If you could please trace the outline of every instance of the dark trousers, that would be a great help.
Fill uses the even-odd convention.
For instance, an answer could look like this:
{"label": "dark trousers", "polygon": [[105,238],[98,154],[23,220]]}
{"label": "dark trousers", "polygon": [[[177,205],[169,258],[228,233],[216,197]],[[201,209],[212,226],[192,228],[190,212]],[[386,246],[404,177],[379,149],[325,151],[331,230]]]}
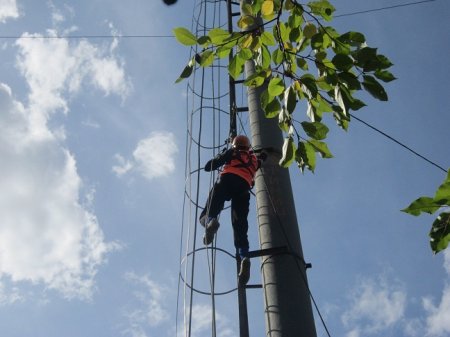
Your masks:
{"label": "dark trousers", "polygon": [[247,218],[249,211],[249,204],[250,196],[248,183],[242,178],[234,174],[225,174],[220,176],[219,180],[214,185],[209,194],[205,207],[200,216],[208,215],[209,217],[216,218],[223,209],[225,201],[231,201],[231,219],[234,236],[234,244],[237,249],[248,249],[249,245],[247,233],[248,231],[248,222]]}

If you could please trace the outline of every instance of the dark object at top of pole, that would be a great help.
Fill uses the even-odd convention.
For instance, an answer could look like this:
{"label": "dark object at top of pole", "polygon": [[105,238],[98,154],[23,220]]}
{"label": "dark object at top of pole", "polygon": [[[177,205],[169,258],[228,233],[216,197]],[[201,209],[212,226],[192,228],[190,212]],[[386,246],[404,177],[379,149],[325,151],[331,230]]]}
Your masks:
{"label": "dark object at top of pole", "polygon": [[172,5],[176,3],[178,1],[176,0],[163,0],[163,2],[167,5]]}

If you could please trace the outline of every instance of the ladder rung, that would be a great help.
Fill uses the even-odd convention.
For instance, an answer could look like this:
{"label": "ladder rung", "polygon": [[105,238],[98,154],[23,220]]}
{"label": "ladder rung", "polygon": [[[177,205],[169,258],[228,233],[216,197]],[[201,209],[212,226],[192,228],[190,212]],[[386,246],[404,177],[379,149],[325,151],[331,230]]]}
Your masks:
{"label": "ladder rung", "polygon": [[236,107],[236,112],[245,112],[249,110],[248,107],[238,107],[237,109]]}
{"label": "ladder rung", "polygon": [[248,252],[248,257],[252,258],[253,257],[258,257],[267,255],[282,254],[289,252],[286,246],[282,246],[280,247],[276,247],[265,249],[252,251]]}

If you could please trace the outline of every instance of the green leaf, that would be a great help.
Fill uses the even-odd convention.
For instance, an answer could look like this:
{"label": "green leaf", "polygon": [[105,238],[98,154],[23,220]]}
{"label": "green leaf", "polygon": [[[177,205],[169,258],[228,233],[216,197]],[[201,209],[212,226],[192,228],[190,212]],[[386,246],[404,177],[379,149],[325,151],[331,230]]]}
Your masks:
{"label": "green leaf", "polygon": [[303,121],[305,122],[301,122],[301,124],[304,130],[308,136],[314,139],[318,140],[322,140],[326,138],[328,131],[329,133],[329,128],[324,124],[320,122],[309,122]]}
{"label": "green leaf", "polygon": [[194,63],[192,59],[186,66],[183,70],[179,77],[176,81],[175,83],[179,83],[180,82],[184,79],[190,77],[191,73],[192,74],[194,66]]}
{"label": "green leaf", "polygon": [[349,44],[345,43],[342,42],[336,39],[332,41],[332,47],[333,51],[337,54],[346,54],[346,55],[350,54],[351,50],[351,48]]}
{"label": "green leaf", "polygon": [[292,162],[295,158],[295,151],[296,151],[294,143],[292,137],[288,137],[284,139],[284,141],[282,149],[282,157],[279,162],[279,165],[285,168],[289,167]]}
{"label": "green leaf", "polygon": [[292,28],[289,34],[289,41],[293,43],[295,43],[299,41],[302,35],[301,30],[300,31],[299,27],[295,27],[293,28]]}
{"label": "green leaf", "polygon": [[308,142],[299,142],[298,144],[298,148],[295,154],[295,160],[297,161],[298,165],[302,172],[303,172],[305,167],[314,172],[314,171],[316,164],[316,157],[314,149],[312,145]]}
{"label": "green leaf", "polygon": [[289,132],[290,130],[291,123],[291,119],[290,115],[284,107],[282,107],[280,112],[278,116],[278,125],[282,131],[283,130],[285,132]]}
{"label": "green leaf", "polygon": [[320,154],[322,158],[333,158],[333,156],[328,147],[326,143],[318,140],[310,139],[308,142],[313,146],[314,150]]}
{"label": "green leaf", "polygon": [[302,37],[298,44],[296,49],[297,53],[304,51],[310,44],[310,39],[306,38],[307,37]]}
{"label": "green leaf", "polygon": [[253,52],[249,49],[241,49],[238,53],[240,58],[241,57],[244,60],[250,60],[252,58],[253,54]]}
{"label": "green leaf", "polygon": [[208,32],[208,36],[210,37],[212,43],[218,45],[218,44],[222,44],[226,39],[230,37],[230,33],[226,30],[219,28],[213,28]]}
{"label": "green leaf", "polygon": [[343,34],[338,38],[341,42],[355,46],[360,46],[366,42],[365,36],[362,33],[351,31],[344,34]]}
{"label": "green leaf", "polygon": [[363,86],[373,97],[378,99],[382,101],[387,101],[388,99],[387,93],[386,93],[384,89],[375,78],[369,75],[364,75],[363,77],[364,81],[362,82]]}
{"label": "green leaf", "polygon": [[197,39],[197,43],[202,46],[206,46],[211,43],[211,40],[209,36],[202,36]]}
{"label": "green leaf", "polygon": [[353,73],[349,72],[339,72],[338,75],[339,80],[347,84],[348,88],[351,90],[359,90],[361,89],[361,85],[358,79]]}
{"label": "green leaf", "polygon": [[285,5],[284,9],[289,11],[295,8],[296,5],[295,4],[293,1],[294,0],[285,0],[284,7]]}
{"label": "green leaf", "polygon": [[439,187],[435,194],[434,199],[436,202],[450,206],[450,181],[447,181],[442,184]]}
{"label": "green leaf", "polygon": [[284,100],[285,104],[285,106],[289,114],[292,114],[295,109],[297,101],[297,97],[294,88],[291,86],[285,90]]}
{"label": "green leaf", "polygon": [[251,48],[251,46],[253,42],[253,35],[251,34],[246,34],[243,38],[243,39],[239,41],[239,46],[242,48]]}
{"label": "green leaf", "polygon": [[329,102],[326,100],[320,95],[318,95],[317,100],[319,104],[317,108],[323,113],[324,112],[332,112],[333,110],[333,109]]}
{"label": "green leaf", "polygon": [[308,70],[308,64],[304,58],[300,58],[300,57],[296,59],[297,66],[303,70]]}
{"label": "green leaf", "polygon": [[327,21],[331,21],[332,19],[332,14],[334,13],[335,9],[328,0],[322,0],[318,1],[313,1],[308,3],[307,6],[310,7],[312,13],[318,15],[320,15],[323,19]]}
{"label": "green leaf", "polygon": [[274,38],[273,34],[267,31],[264,31],[261,35],[261,42],[266,45],[268,46],[272,46],[276,44],[275,42],[275,38]]}
{"label": "green leaf", "polygon": [[316,110],[315,106],[311,103],[311,99],[308,99],[307,102],[307,109],[306,114],[309,119],[313,122],[317,121],[316,120]]}
{"label": "green leaf", "polygon": [[269,16],[273,14],[274,10],[274,2],[269,0],[265,0],[262,4],[261,9],[261,14],[264,16]]}
{"label": "green leaf", "polygon": [[263,69],[268,69],[270,68],[271,58],[270,52],[267,46],[263,45],[260,50],[261,50],[260,57],[260,64]]}
{"label": "green leaf", "polygon": [[310,98],[314,97],[316,96],[318,92],[317,85],[315,79],[315,77],[311,74],[304,74],[300,79],[300,84],[301,82],[303,92]]}
{"label": "green leaf", "polygon": [[281,110],[281,105],[280,103],[276,97],[270,96],[267,90],[266,90],[262,92],[261,97],[261,106],[263,110],[265,113],[266,118],[274,118],[278,116]]}
{"label": "green leaf", "polygon": [[285,88],[282,78],[278,77],[275,77],[271,79],[268,85],[268,91],[270,95],[274,97],[279,95],[284,92]]}
{"label": "green leaf", "polygon": [[196,45],[197,43],[197,38],[187,29],[183,27],[173,28],[173,32],[178,42],[184,45],[189,46]]}
{"label": "green leaf", "polygon": [[322,76],[318,78],[316,82],[318,87],[323,90],[328,92],[329,91],[333,89],[334,89],[334,85],[333,87],[329,82],[328,84],[327,78],[326,76]]}
{"label": "green leaf", "polygon": [[251,4],[247,3],[243,3],[241,6],[241,13],[245,15],[251,15],[253,14],[253,10]]}
{"label": "green leaf", "polygon": [[283,22],[279,22],[278,24],[274,26],[274,35],[277,40],[278,38],[278,37],[283,41],[288,41],[289,37],[290,29],[287,28],[285,23]]}
{"label": "green leaf", "polygon": [[433,223],[429,234],[430,238],[430,244],[432,251],[436,254],[443,250],[447,248],[450,241],[450,213],[445,212],[441,213]]}
{"label": "green leaf", "polygon": [[333,110],[334,111],[333,116],[337,123],[339,127],[343,128],[346,132],[348,130],[349,122],[350,120],[348,115],[344,115],[344,114],[341,108],[337,105],[333,104],[332,106]]}
{"label": "green leaf", "polygon": [[303,22],[303,18],[302,15],[299,15],[294,12],[292,12],[288,19],[288,24],[291,29],[295,28],[299,28]]}
{"label": "green leaf", "polygon": [[374,74],[377,78],[385,82],[389,82],[395,80],[396,78],[392,73],[386,70],[382,70],[378,69]]}
{"label": "green leaf", "polygon": [[214,54],[212,50],[205,50],[200,56],[200,62],[199,62],[202,67],[207,67],[211,65],[213,63],[214,59]]}
{"label": "green leaf", "polygon": [[310,39],[311,38],[317,33],[317,29],[315,25],[312,23],[308,23],[304,26],[303,30],[303,34],[306,38]]}
{"label": "green leaf", "polygon": [[242,29],[246,29],[255,24],[255,18],[251,15],[244,15],[242,16],[241,16],[237,23],[237,26]]}
{"label": "green leaf", "polygon": [[232,49],[232,46],[231,48],[227,46],[221,46],[216,49],[216,54],[219,58],[223,58],[228,56],[230,53]]}
{"label": "green leaf", "polygon": [[233,58],[229,65],[228,64],[228,69],[229,73],[235,80],[242,74],[245,61],[243,58],[238,55],[240,54],[236,54]]}
{"label": "green leaf", "polygon": [[344,116],[348,116],[348,111],[349,107],[346,100],[345,101],[343,93],[345,93],[345,90],[342,89],[345,88],[338,85],[336,85],[334,89],[334,98],[335,100],[338,104]]}
{"label": "green leaf", "polygon": [[381,69],[386,69],[393,65],[389,59],[386,56],[382,55],[377,55],[377,59],[378,63],[379,64]]}
{"label": "green leaf", "polygon": [[266,77],[265,74],[265,72],[257,72],[259,73],[255,73],[250,76],[244,81],[244,85],[246,86],[253,87],[253,88],[261,86],[264,82]]}
{"label": "green leaf", "polygon": [[435,199],[428,197],[420,197],[414,201],[407,207],[406,208],[401,210],[403,212],[416,216],[420,215],[422,211],[423,212],[427,213],[432,214],[438,210],[441,206],[442,205],[437,204],[435,200]]}
{"label": "green leaf", "polygon": [[362,101],[358,99],[353,98],[353,99],[350,103],[350,108],[355,111],[356,111],[360,109],[365,106],[367,105]]}
{"label": "green leaf", "polygon": [[352,68],[354,64],[354,62],[352,58],[347,55],[343,54],[337,54],[333,57],[332,61],[333,65],[337,68],[336,69],[346,72]]}
{"label": "green leaf", "polygon": [[272,60],[275,65],[278,65],[282,63],[283,62],[283,58],[284,56],[282,51],[278,48],[279,49],[275,49],[272,54]]}
{"label": "green leaf", "polygon": [[352,53],[352,55],[356,61],[356,65],[362,68],[365,72],[374,71],[378,69],[381,65],[379,61],[378,62],[377,53],[376,55],[377,50],[376,48],[364,47]]}
{"label": "green leaf", "polygon": [[314,35],[313,35],[311,39],[311,44],[312,48],[317,50],[324,49],[323,46],[324,41],[322,33],[318,33]]}

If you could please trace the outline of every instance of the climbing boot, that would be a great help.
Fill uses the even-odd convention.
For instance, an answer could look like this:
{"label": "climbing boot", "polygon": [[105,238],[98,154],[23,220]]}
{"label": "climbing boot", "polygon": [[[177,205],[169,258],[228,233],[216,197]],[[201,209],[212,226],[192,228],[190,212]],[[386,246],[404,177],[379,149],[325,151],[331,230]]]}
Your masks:
{"label": "climbing boot", "polygon": [[217,219],[215,218],[211,218],[205,227],[205,232],[203,237],[203,241],[204,245],[208,245],[212,243],[214,239],[214,235],[215,235],[220,225]]}
{"label": "climbing boot", "polygon": [[251,264],[250,259],[251,258],[245,257],[241,260],[240,270],[238,276],[238,281],[241,286],[245,285],[248,283],[250,276],[250,268]]}

